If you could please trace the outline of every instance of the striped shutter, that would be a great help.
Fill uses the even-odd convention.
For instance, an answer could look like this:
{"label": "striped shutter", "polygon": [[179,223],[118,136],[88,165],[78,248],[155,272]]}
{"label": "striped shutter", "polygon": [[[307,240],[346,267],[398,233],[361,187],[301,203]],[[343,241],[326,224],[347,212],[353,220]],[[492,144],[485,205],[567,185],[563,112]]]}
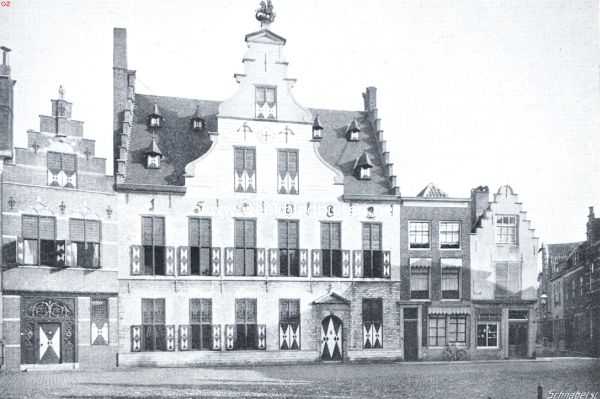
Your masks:
{"label": "striped shutter", "polygon": [[15,241],[16,249],[16,261],[18,265],[20,265],[24,264],[24,243],[23,238],[22,236],[18,236],[16,242]]}
{"label": "striped shutter", "polygon": [[212,325],[212,350],[219,351],[220,351],[222,346],[221,344],[222,338],[221,329],[221,325],[216,324],[218,325]]}
{"label": "striped shutter", "polygon": [[182,351],[186,351],[190,349],[190,333],[191,327],[188,325],[179,325],[179,350]]}
{"label": "striped shutter", "polygon": [[173,276],[175,273],[175,248],[171,246],[167,247],[166,248],[166,275]]}
{"label": "striped shutter", "polygon": [[272,248],[270,249],[269,250],[269,275],[272,276],[277,276],[280,274],[279,253],[279,249],[276,249]]}
{"label": "striped shutter", "polygon": [[[66,240],[65,243],[65,266],[70,267],[68,266],[73,267],[77,266],[76,263],[76,259],[74,255],[74,252],[76,255],[76,244],[71,242],[70,240]],[[74,250],[75,247],[75,252]]]}
{"label": "striped shutter", "polygon": [[312,271],[312,275],[313,277],[317,277],[321,276],[322,272],[321,250],[317,249],[312,249],[311,254]]}
{"label": "striped shutter", "polygon": [[390,251],[383,251],[383,274],[384,278],[391,278],[391,256]]}
{"label": "striped shutter", "polygon": [[266,268],[265,249],[263,248],[257,248],[257,276],[265,276],[266,272]]}
{"label": "striped shutter", "polygon": [[167,325],[165,326],[166,332],[166,347],[167,351],[175,351],[176,346],[176,342],[175,325]]}
{"label": "striped shutter", "polygon": [[212,262],[212,275],[215,276],[219,276],[221,273],[221,249],[219,248],[212,248],[211,250]]}
{"label": "striped shutter", "polygon": [[178,274],[182,276],[188,275],[190,274],[189,255],[189,247],[187,246],[181,246],[179,247],[178,248],[178,259],[179,267]]}
{"label": "striped shutter", "polygon": [[300,276],[301,277],[308,277],[308,270],[309,266],[308,257],[308,250],[306,249],[301,249],[300,248],[299,253]]}
{"label": "striped shutter", "polygon": [[132,275],[138,275],[142,274],[141,266],[143,263],[143,250],[142,246],[138,245],[131,245],[130,250],[131,274]]}
{"label": "striped shutter", "polygon": [[55,248],[56,258],[56,266],[59,267],[65,267],[66,265],[66,251],[65,246],[66,242],[64,240],[60,240],[55,242],[56,246]]}
{"label": "striped shutter", "polygon": [[140,352],[141,350],[141,340],[142,342],[141,326],[139,325],[135,325],[131,326],[131,351],[134,352]]}
{"label": "striped shutter", "polygon": [[226,350],[233,350],[234,348],[235,336],[235,325],[226,325],[225,328],[225,346]]}
{"label": "striped shutter", "polygon": [[257,345],[258,349],[262,350],[266,350],[266,325],[260,324],[261,325],[257,325],[257,341],[258,339]]}
{"label": "striped shutter", "polygon": [[233,275],[234,273],[234,248],[230,247],[226,247],[228,248],[225,248],[225,275]]}
{"label": "striped shutter", "polygon": [[349,250],[342,250],[342,277],[350,277],[351,259],[351,251]]}
{"label": "striped shutter", "polygon": [[354,277],[358,277],[359,278],[363,277],[363,251],[361,250],[354,250],[353,253],[353,261],[354,269],[353,273]]}

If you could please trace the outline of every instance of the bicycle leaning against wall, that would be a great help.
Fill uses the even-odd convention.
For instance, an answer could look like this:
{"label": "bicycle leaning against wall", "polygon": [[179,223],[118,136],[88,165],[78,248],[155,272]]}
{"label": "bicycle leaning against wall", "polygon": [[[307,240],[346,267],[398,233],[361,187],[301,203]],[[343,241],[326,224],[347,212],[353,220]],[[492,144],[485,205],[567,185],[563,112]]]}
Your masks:
{"label": "bicycle leaning against wall", "polygon": [[461,348],[458,348],[456,344],[446,344],[443,354],[445,360],[450,361],[460,361],[468,359],[468,354],[466,350]]}

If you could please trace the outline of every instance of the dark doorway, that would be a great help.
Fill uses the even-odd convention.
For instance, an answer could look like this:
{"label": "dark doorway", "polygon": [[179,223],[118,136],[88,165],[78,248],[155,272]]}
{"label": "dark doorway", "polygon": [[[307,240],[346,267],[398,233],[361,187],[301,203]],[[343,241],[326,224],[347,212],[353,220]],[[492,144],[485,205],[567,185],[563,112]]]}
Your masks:
{"label": "dark doorway", "polygon": [[417,308],[403,308],[404,332],[404,360],[409,361],[413,361],[418,360],[418,312]]}
{"label": "dark doorway", "polygon": [[528,322],[509,322],[509,357],[527,357],[528,326]]}

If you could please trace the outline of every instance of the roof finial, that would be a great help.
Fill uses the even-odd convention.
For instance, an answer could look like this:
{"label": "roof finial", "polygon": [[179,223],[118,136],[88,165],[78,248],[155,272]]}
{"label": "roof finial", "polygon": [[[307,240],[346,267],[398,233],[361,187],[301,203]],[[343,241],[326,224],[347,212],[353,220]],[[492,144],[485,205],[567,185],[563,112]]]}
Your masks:
{"label": "roof finial", "polygon": [[64,89],[62,85],[60,85],[58,90],[59,96],[59,97],[62,101],[64,99],[64,95],[65,93]]}
{"label": "roof finial", "polygon": [[261,28],[269,25],[274,22],[275,16],[274,8],[271,0],[266,0],[268,1],[261,0],[260,4],[255,13],[255,17],[261,24]]}

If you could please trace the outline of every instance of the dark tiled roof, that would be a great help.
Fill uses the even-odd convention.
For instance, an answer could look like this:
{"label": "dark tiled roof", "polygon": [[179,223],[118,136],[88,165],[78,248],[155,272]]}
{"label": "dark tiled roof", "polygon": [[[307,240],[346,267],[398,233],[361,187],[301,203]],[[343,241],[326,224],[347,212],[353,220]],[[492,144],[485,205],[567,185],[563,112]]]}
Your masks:
{"label": "dark tiled roof", "polygon": [[[183,186],[185,182],[183,177],[186,165],[199,157],[209,149],[211,144],[208,132],[217,132],[217,115],[219,102],[171,97],[136,94],[134,121],[128,154],[126,178],[123,187],[130,185],[141,184],[161,187]],[[367,120],[365,112],[355,111],[340,111],[317,109],[311,109],[311,113],[318,116],[323,129],[323,136],[318,150],[324,160],[341,171],[344,176],[344,194],[360,194],[379,195],[392,193],[391,185],[385,174],[375,132]],[[152,134],[147,125],[148,117],[154,110],[156,103],[163,118],[161,126],[157,134],[157,143],[163,155],[160,169],[146,169],[144,152],[152,145]],[[370,180],[359,180],[354,173],[354,164],[363,152],[367,153],[373,166]],[[346,137],[346,130],[355,118],[360,128],[359,141],[350,143]],[[191,118],[196,115],[197,107],[206,124],[204,131],[198,132],[192,130]]]}
{"label": "dark tiled roof", "polygon": [[[208,132],[217,130],[216,114],[218,110],[218,102],[159,96],[136,94],[136,99],[134,115],[134,122],[128,155],[127,170],[125,184],[142,184],[160,186],[184,186],[184,170],[186,165],[206,152],[211,144]],[[153,112],[156,103],[163,118],[161,126],[157,134],[157,142],[163,156],[160,169],[146,169],[144,154],[152,143],[152,135],[147,125],[148,116]],[[206,128],[200,132],[193,131],[191,125],[191,119],[194,114],[199,106],[201,115],[206,122]]]}
{"label": "dark tiled roof", "polygon": [[[366,194],[373,195],[392,194],[392,189],[389,180],[385,175],[385,171],[377,141],[376,134],[366,119],[366,113],[358,111],[344,111],[317,109],[309,109],[314,115],[318,115],[320,123],[323,127],[323,136],[319,149],[320,154],[326,162],[339,169],[344,175],[344,194]],[[367,152],[373,165],[370,180],[359,180],[354,173],[354,167],[356,160],[363,152]],[[359,136],[360,140],[356,142],[351,142],[347,140],[346,130],[354,118],[359,125],[360,129]]]}

